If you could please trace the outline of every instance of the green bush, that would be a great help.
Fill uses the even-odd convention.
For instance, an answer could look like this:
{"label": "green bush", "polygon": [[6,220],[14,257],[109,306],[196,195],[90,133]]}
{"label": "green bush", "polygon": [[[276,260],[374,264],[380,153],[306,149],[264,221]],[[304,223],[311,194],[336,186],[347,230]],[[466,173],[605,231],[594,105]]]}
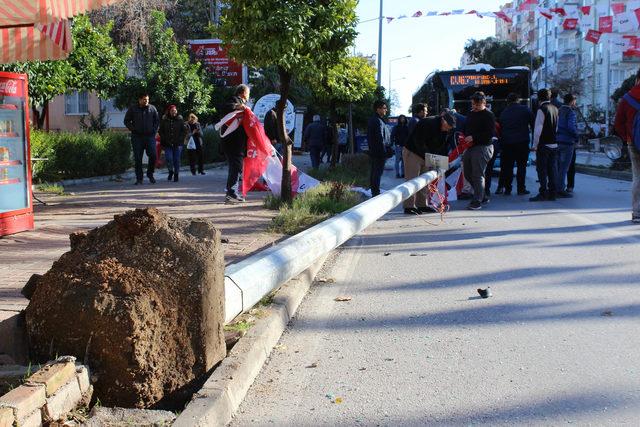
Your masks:
{"label": "green bush", "polygon": [[339,182],[344,184],[366,188],[370,187],[369,185],[370,158],[366,155],[361,153],[359,154],[346,154],[341,157],[341,162],[335,168],[325,167],[317,169],[308,170],[308,174],[321,181],[328,182]]}
{"label": "green bush", "polygon": [[211,163],[223,161],[225,160],[225,155],[221,152],[220,143],[220,139],[219,132],[213,129],[207,129],[203,131],[204,159],[204,163]]}
{"label": "green bush", "polygon": [[32,157],[48,159],[45,161],[35,162],[33,174],[34,182],[48,182],[89,177],[120,174],[128,170],[132,166],[131,145],[129,134],[115,132],[93,133],[69,133],[65,132],[57,133],[31,130],[31,149]]}

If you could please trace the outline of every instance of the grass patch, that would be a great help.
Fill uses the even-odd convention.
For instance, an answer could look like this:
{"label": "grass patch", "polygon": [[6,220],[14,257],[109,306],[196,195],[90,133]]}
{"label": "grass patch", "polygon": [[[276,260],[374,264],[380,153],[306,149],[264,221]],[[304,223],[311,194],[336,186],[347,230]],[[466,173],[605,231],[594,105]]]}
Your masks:
{"label": "grass patch", "polygon": [[40,184],[36,185],[36,189],[38,192],[47,193],[53,194],[61,196],[66,195],[65,191],[63,186],[56,184],[42,183],[44,184]]}
{"label": "grass patch", "polygon": [[351,191],[349,185],[339,182],[327,182],[297,196],[290,205],[282,204],[279,198],[270,195],[265,198],[264,206],[273,210],[278,209],[279,213],[272,221],[270,230],[274,232],[293,235],[322,221],[329,217],[342,212],[358,204],[361,200],[361,196],[357,193]]}
{"label": "grass patch", "polygon": [[341,161],[335,168],[326,167],[317,169],[310,169],[307,173],[317,179],[324,182],[337,182],[352,186],[356,186],[365,188],[369,188],[370,160],[368,156],[360,153],[361,154],[346,154],[342,156]]}
{"label": "grass patch", "polygon": [[236,332],[240,332],[245,333],[253,326],[254,322],[243,320],[237,322],[223,326],[225,331]]}

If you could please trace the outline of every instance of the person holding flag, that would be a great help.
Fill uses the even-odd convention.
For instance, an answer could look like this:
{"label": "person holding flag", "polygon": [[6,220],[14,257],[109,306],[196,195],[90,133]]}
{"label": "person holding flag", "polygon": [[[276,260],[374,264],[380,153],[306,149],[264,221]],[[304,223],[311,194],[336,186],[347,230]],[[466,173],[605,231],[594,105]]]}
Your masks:
{"label": "person holding flag", "polygon": [[[231,203],[244,202],[245,199],[236,191],[238,180],[243,168],[243,160],[246,155],[247,135],[244,128],[240,123],[241,118],[237,117],[228,124],[224,124],[221,128],[221,140],[222,150],[227,158],[228,166],[228,174],[226,188],[226,202]],[[246,85],[242,84],[237,86],[233,96],[227,101],[224,107],[223,116],[236,111],[244,111],[250,95],[250,88]]]}

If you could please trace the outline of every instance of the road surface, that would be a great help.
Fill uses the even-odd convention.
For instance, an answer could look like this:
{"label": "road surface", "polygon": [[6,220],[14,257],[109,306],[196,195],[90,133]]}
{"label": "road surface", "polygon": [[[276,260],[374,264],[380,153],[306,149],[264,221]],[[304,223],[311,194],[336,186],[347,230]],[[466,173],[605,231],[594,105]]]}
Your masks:
{"label": "road surface", "polygon": [[[636,425],[640,424],[640,226],[631,224],[629,183],[578,174],[575,199],[530,204],[525,196],[493,196],[489,207],[480,211],[464,211],[465,202],[456,202],[441,224],[436,216],[405,217],[399,208],[348,242],[320,276],[335,279],[335,283],[316,283],[238,410],[232,426],[308,426],[535,425]],[[475,289],[490,286],[494,297],[480,300]],[[348,302],[335,302],[338,296],[352,297]],[[533,178],[529,178],[529,189],[536,187]],[[386,177],[387,188],[396,181]]]}

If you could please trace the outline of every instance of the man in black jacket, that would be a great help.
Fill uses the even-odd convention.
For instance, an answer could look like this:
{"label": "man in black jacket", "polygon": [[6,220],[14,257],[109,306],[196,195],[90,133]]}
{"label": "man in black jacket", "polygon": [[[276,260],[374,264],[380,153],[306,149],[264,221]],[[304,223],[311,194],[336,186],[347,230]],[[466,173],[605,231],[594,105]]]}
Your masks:
{"label": "man in black jacket", "polygon": [[[238,183],[238,179],[243,167],[243,160],[246,155],[247,136],[241,124],[237,129],[232,132],[221,139],[222,149],[227,159],[228,165],[228,175],[226,187],[226,202],[231,203],[244,202],[244,198],[236,192],[235,187]],[[247,102],[251,91],[247,85],[242,84],[236,87],[235,94],[226,103],[222,112],[223,117],[233,111],[237,110],[244,111]],[[223,126],[221,130],[222,135],[226,131],[227,127]]]}
{"label": "man in black jacket", "polygon": [[156,144],[155,137],[159,127],[160,121],[159,115],[155,107],[149,103],[149,97],[148,93],[142,93],[138,98],[138,104],[130,107],[125,114],[124,121],[125,126],[130,130],[135,166],[136,180],[134,185],[140,185],[143,181],[143,172],[142,161],[145,150],[148,157],[147,176],[151,184],[156,182],[154,176],[156,157]]}
{"label": "man in black jacket", "polygon": [[485,195],[485,172],[488,162],[492,159],[494,148],[492,142],[495,132],[495,117],[492,112],[486,108],[486,95],[482,92],[476,92],[471,96],[472,108],[466,119],[464,132],[466,136],[465,141],[473,144],[470,148],[466,150],[463,156],[463,169],[465,177],[472,185],[474,194],[472,200],[467,208],[473,210],[481,209],[483,203],[488,203],[489,199]]}
{"label": "man in black jacket", "polygon": [[387,113],[387,106],[385,102],[379,100],[374,102],[373,107],[375,113],[368,119],[367,134],[370,160],[371,160],[370,182],[372,198],[380,194],[380,183],[387,157],[386,151],[386,147],[390,145],[390,133],[384,118]]}
{"label": "man in black jacket", "polygon": [[265,133],[270,140],[272,144],[276,149],[281,154],[284,144],[284,140],[283,142],[278,131],[278,124],[277,120],[278,118],[277,114],[276,107],[274,107],[266,113],[264,120],[264,127]]}
{"label": "man in black jacket", "polygon": [[[405,173],[405,177],[406,181],[416,178],[427,171],[425,161],[425,154],[429,153],[446,156],[448,153],[447,134],[455,127],[456,121],[452,113],[448,112],[444,112],[441,116],[434,116],[425,118],[419,121],[415,126],[404,146],[403,151],[403,157]],[[426,187],[411,196],[403,202],[404,214],[421,214],[429,212],[433,212],[433,210],[427,206],[429,193]]]}
{"label": "man in black jacket", "polygon": [[530,109],[527,106],[520,104],[520,99],[516,93],[510,93],[507,98],[508,104],[500,116],[501,133],[500,142],[502,150],[501,159],[501,176],[503,177],[505,189],[503,194],[510,195],[512,190],[513,174],[514,163],[517,167],[517,194],[522,195],[529,194],[525,186],[526,170],[529,153],[530,138],[533,121],[533,116]]}
{"label": "man in black jacket", "polygon": [[550,101],[551,91],[547,89],[542,89],[538,91],[538,97],[540,104],[535,120],[533,144],[531,150],[536,152],[536,166],[540,187],[539,194],[529,200],[533,202],[549,200],[554,202],[556,198],[558,167],[558,145],[556,141],[556,135],[558,124],[558,108],[553,105]]}

